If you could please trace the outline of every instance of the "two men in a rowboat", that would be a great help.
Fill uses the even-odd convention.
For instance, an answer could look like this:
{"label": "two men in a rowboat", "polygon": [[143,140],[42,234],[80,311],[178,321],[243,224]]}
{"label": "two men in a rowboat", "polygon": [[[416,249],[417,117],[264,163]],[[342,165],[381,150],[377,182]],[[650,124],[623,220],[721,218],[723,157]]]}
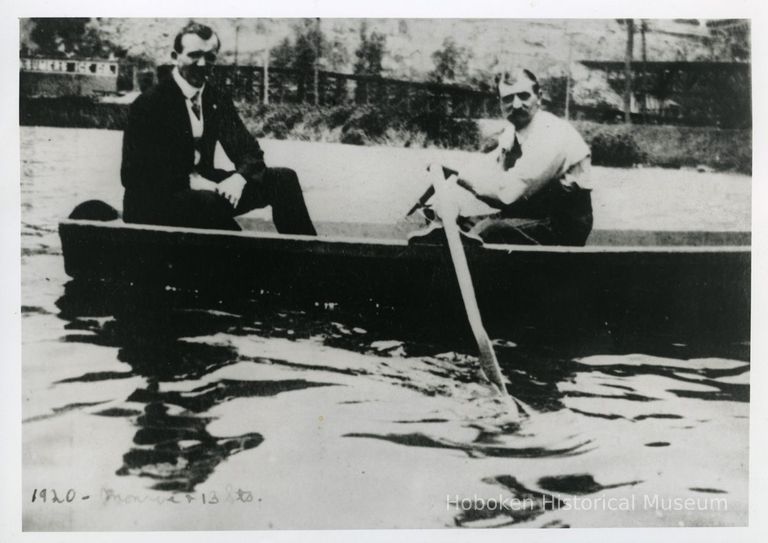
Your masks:
{"label": "two men in a rowboat", "polygon": [[[500,76],[498,82],[502,113],[508,122],[499,139],[499,144],[493,155],[493,164],[487,163],[473,171],[461,172],[457,182],[477,199],[499,211],[491,214],[459,218],[459,225],[468,234],[489,243],[557,245],[583,246],[593,226],[590,175],[591,151],[581,136],[571,124],[541,109],[541,90],[535,74],[526,69],[519,69]],[[464,191],[458,191],[459,198]]]}
{"label": "two men in a rowboat", "polygon": [[[176,35],[172,57],[175,62],[171,77],[144,93],[132,104],[124,136],[121,176],[125,189],[124,216],[125,222],[239,230],[235,216],[271,205],[274,224],[280,233],[316,235],[296,173],[291,169],[266,167],[260,146],[245,127],[232,101],[208,80],[221,44],[217,34],[208,26],[191,22]],[[522,69],[503,74],[498,83],[502,112],[508,123],[500,138],[493,168],[463,174],[457,183],[481,201],[500,211],[492,214],[461,218],[460,225],[465,231],[491,243],[563,245],[584,245],[593,225],[589,178],[590,150],[573,126],[540,108],[541,92],[537,79],[531,71]],[[217,147],[223,150],[232,168],[219,168],[215,160]]]}
{"label": "two men in a rowboat", "polygon": [[[210,82],[209,77],[220,47],[219,37],[210,27],[190,22],[175,38],[172,55],[175,63],[171,76],[137,98],[130,108],[128,124],[124,134],[121,177],[124,188],[124,218],[126,222],[219,229],[240,230],[234,216],[271,205],[273,222],[280,233],[317,235],[309,215],[297,176],[292,169],[266,167],[261,148],[245,127],[232,101]],[[218,168],[214,161],[217,146],[222,149],[232,167]]]}

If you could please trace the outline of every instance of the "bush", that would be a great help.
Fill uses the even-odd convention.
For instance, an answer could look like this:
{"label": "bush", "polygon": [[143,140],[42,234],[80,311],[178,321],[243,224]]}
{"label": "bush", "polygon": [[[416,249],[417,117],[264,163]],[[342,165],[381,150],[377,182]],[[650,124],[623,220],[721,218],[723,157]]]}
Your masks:
{"label": "bush", "polygon": [[352,130],[356,130],[361,132],[370,139],[376,139],[382,137],[389,126],[394,120],[393,115],[388,115],[385,111],[373,107],[368,106],[355,109],[342,128],[342,134]]}
{"label": "bush", "polygon": [[480,146],[480,133],[476,121],[469,119],[465,119],[447,118],[443,126],[446,133],[442,135],[440,139],[434,143],[443,147],[467,150],[478,150]]}
{"label": "bush", "polygon": [[352,106],[338,106],[331,108],[324,120],[330,129],[334,129],[345,125],[353,114],[355,108]]}
{"label": "bush", "polygon": [[[653,166],[678,168],[685,167],[707,166],[717,170],[731,170],[750,174],[752,170],[752,144],[751,131],[747,129],[731,129],[727,130],[711,127],[690,127],[667,125],[611,125],[588,121],[575,121],[574,124],[593,150],[593,164],[615,165],[608,149],[617,147],[610,143],[620,137],[625,139],[628,135],[641,154],[633,161]],[[633,144],[619,144],[627,147]],[[609,155],[606,162],[605,155]]]}
{"label": "bush", "polygon": [[263,128],[265,135],[269,134],[276,139],[286,139],[294,128],[303,118],[303,113],[297,108],[288,107],[290,108],[269,108],[263,118]]}
{"label": "bush", "polygon": [[478,150],[480,142],[480,133],[476,122],[470,119],[458,119],[449,117],[434,111],[418,114],[407,121],[405,125],[415,132],[424,132],[427,142],[440,147],[470,150]]}
{"label": "bush", "polygon": [[121,130],[126,126],[128,115],[128,106],[124,104],[116,104],[100,103],[90,97],[73,97],[37,98],[20,98],[19,109],[20,126],[44,126],[86,128],[99,128]]}
{"label": "bush", "polygon": [[354,128],[347,130],[342,132],[340,139],[340,143],[356,145],[365,145],[366,141],[366,138],[364,134],[361,130]]}
{"label": "bush", "polygon": [[595,135],[589,143],[592,151],[592,164],[599,165],[621,167],[630,167],[645,161],[645,155],[631,134],[626,132],[603,132]]}

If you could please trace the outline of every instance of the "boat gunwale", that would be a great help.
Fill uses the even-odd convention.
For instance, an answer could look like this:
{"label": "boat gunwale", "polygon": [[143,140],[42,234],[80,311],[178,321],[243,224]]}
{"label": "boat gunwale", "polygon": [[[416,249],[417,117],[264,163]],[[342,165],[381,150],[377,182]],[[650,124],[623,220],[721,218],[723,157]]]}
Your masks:
{"label": "boat gunwale", "polygon": [[[120,221],[105,221],[74,219],[64,219],[59,222],[59,227],[88,227],[109,230],[129,230],[147,232],[159,232],[165,234],[187,234],[206,237],[218,237],[291,242],[313,242],[310,246],[318,244],[331,245],[358,245],[432,249],[442,246],[433,244],[409,244],[407,240],[365,237],[329,236],[314,236],[255,231],[239,231],[127,223]],[[529,252],[533,253],[576,254],[630,253],[751,253],[751,245],[616,245],[558,246],[515,245],[507,244],[484,244],[480,246],[470,246],[469,250],[478,249],[507,254]],[[661,233],[678,231],[647,231]],[[734,230],[734,234],[745,233]]]}

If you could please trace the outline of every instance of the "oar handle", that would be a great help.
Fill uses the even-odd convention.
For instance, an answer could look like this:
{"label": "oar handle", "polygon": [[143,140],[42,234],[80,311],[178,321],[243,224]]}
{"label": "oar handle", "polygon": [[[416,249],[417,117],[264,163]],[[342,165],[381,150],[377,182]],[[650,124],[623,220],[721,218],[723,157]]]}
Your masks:
{"label": "oar handle", "polygon": [[[432,183],[419,198],[410,210],[406,213],[406,218],[413,214],[418,209],[425,206],[435,193],[435,187]],[[442,170],[445,177],[447,178],[453,175],[458,176],[458,172],[449,168],[442,166]]]}

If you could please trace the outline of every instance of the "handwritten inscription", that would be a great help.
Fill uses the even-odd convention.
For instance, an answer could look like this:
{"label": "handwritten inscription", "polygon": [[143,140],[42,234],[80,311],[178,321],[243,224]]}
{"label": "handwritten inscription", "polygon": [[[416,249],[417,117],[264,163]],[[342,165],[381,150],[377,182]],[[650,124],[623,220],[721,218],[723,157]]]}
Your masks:
{"label": "handwritten inscription", "polygon": [[[222,504],[229,505],[239,503],[251,503],[255,501],[252,491],[239,488],[235,488],[228,485],[223,491],[214,490],[194,493],[148,494],[124,494],[110,488],[102,488],[99,497],[101,503],[123,505],[148,503],[157,504],[191,504],[195,503],[209,506]],[[91,495],[78,492],[74,489],[34,488],[32,494],[31,503],[56,504],[70,504],[91,499]]]}
{"label": "handwritten inscription", "polygon": [[72,503],[78,500],[82,501],[90,499],[90,495],[78,495],[77,491],[71,488],[65,490],[49,488],[36,489],[36,487],[33,491],[31,501],[33,503],[38,502],[55,504]]}
{"label": "handwritten inscription", "polygon": [[148,503],[161,504],[191,504],[195,503],[205,505],[248,503],[254,502],[253,491],[227,486],[223,492],[211,491],[196,493],[176,493],[168,495],[150,495],[122,494],[110,488],[102,488],[101,493],[102,502],[106,504],[117,504],[122,505]]}

